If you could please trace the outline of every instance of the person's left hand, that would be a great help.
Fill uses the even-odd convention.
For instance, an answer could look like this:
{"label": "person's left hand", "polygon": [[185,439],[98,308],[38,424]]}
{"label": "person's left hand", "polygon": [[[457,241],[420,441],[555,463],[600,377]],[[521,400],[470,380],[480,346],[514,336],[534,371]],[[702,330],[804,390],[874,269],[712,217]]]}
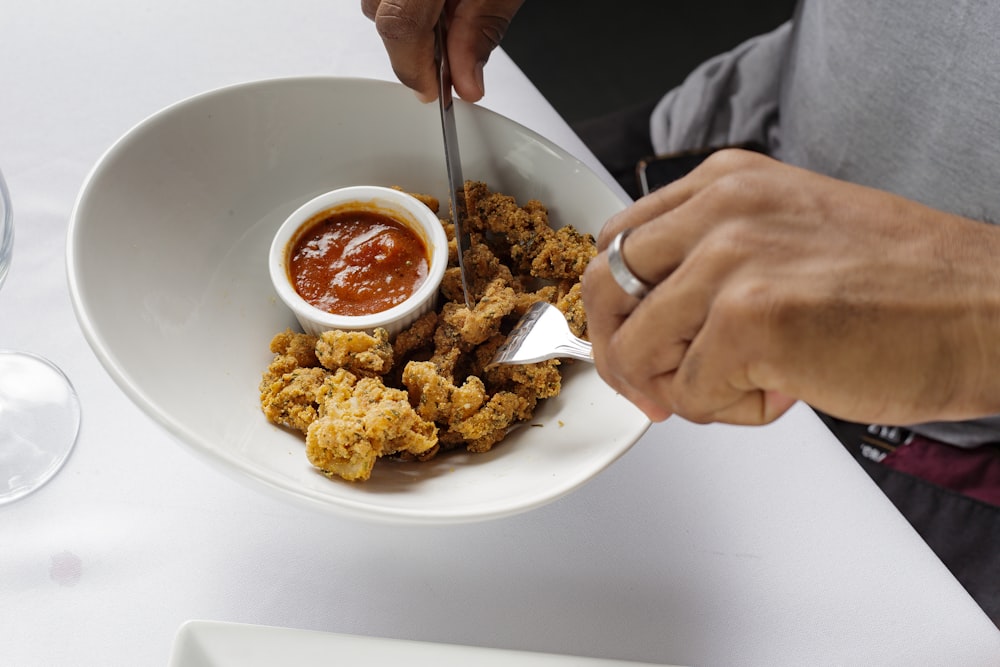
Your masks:
{"label": "person's left hand", "polygon": [[686,177],[642,199],[609,221],[597,240],[601,252],[621,229],[635,228],[623,246],[627,265],[653,289],[642,301],[624,293],[610,275],[605,251],[592,260],[583,279],[583,296],[597,368],[606,381],[657,421],[675,413],[692,421],[758,424],[774,420],[799,399],[834,416],[855,421],[902,424],[941,419],[961,419],[1000,413],[1000,228],[939,211],[891,194],[829,178],[752,153],[730,150],[718,152]]}
{"label": "person's left hand", "polygon": [[361,0],[362,12],[372,20],[384,44],[394,71],[402,83],[414,90],[422,101],[427,102],[437,99],[437,71],[435,63],[435,28],[443,9],[449,13],[449,27],[446,46],[455,93],[468,102],[478,101],[485,93],[483,69],[492,51],[498,46],[512,19],[524,0],[381,0]]}

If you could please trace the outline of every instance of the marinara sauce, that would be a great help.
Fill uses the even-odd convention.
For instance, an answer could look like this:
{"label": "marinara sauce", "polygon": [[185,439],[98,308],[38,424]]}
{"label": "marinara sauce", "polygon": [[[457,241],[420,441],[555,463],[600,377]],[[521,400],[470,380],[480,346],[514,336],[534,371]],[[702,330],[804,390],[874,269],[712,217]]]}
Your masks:
{"label": "marinara sauce", "polygon": [[325,212],[315,217],[293,241],[289,256],[288,267],[293,286],[306,301],[327,312],[349,316],[366,315],[384,311],[406,300],[428,276],[429,260],[426,244],[411,228],[385,213],[366,209],[345,209]]}

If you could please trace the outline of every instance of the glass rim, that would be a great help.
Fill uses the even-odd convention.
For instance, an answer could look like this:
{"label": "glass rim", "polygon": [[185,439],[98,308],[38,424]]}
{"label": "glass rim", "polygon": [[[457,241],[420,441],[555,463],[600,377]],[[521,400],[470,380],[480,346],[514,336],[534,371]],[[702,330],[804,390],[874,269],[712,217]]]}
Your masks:
{"label": "glass rim", "polygon": [[14,232],[12,205],[8,188],[2,172],[0,170],[0,284],[6,276],[11,260]]}

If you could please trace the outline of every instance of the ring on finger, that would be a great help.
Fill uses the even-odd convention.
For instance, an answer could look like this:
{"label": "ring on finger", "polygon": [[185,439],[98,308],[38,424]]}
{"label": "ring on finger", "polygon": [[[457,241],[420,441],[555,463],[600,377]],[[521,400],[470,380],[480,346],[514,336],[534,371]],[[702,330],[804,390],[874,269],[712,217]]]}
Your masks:
{"label": "ring on finger", "polygon": [[610,273],[616,282],[623,291],[637,299],[641,300],[649,293],[651,286],[637,277],[628,266],[623,256],[622,251],[625,238],[632,232],[634,228],[627,228],[615,236],[608,247],[607,258]]}

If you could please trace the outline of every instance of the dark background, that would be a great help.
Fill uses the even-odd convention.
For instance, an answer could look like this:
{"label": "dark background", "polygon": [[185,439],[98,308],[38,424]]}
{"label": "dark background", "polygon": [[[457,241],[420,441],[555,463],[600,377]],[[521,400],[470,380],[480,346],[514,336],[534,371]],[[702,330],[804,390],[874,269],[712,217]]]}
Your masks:
{"label": "dark background", "polygon": [[707,0],[680,2],[665,0],[620,0],[616,2],[584,2],[580,0],[527,0],[516,16],[501,45],[562,116],[571,124],[656,99],[676,85],[697,65],[713,55],[726,51],[752,36],[769,31],[791,17],[796,0],[767,0],[760,2],[739,2],[735,0]]}

